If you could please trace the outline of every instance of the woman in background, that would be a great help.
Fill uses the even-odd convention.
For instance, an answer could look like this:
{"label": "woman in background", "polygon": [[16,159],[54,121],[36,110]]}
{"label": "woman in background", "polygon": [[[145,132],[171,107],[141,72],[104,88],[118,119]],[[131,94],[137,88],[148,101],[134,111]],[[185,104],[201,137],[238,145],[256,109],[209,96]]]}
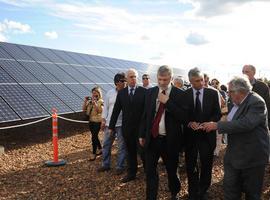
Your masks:
{"label": "woman in background", "polygon": [[86,112],[86,115],[90,116],[89,117],[89,127],[92,137],[92,153],[90,157],[90,161],[94,161],[95,160],[97,156],[102,154],[102,150],[101,143],[100,143],[98,135],[100,130],[102,118],[103,102],[101,88],[97,86],[91,90],[92,94],[91,97],[85,97],[85,99],[83,105],[82,110]]}

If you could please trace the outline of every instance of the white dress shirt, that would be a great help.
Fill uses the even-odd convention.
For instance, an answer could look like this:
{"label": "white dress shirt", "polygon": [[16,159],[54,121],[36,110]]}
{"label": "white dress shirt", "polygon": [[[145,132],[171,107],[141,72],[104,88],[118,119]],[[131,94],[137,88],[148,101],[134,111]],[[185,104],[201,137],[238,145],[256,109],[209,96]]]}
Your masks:
{"label": "white dress shirt", "polygon": [[[161,118],[159,125],[159,135],[164,135],[165,137],[166,133],[165,118],[165,108]],[[169,96],[171,91],[172,85],[171,87],[171,83],[168,88],[165,91],[166,96]],[[156,113],[157,113],[159,106],[160,103],[157,98],[156,103]],[[159,89],[159,93],[162,93],[163,90],[160,87]]]}
{"label": "white dress shirt", "polygon": [[[106,120],[106,126],[109,126],[109,124],[113,110],[117,95],[117,93],[118,93],[116,89],[112,89],[107,92],[107,93],[104,100],[104,105],[102,114],[102,118]],[[117,120],[116,127],[118,127],[122,126],[122,110],[119,115]]]}
{"label": "white dress shirt", "polygon": [[199,89],[201,90],[195,90],[197,89],[191,88],[193,89],[193,93],[194,105],[195,108],[196,104],[196,95],[197,91],[201,92],[200,93],[199,96],[199,98],[201,104],[201,108],[202,106],[201,110],[203,110],[203,100],[204,88]]}

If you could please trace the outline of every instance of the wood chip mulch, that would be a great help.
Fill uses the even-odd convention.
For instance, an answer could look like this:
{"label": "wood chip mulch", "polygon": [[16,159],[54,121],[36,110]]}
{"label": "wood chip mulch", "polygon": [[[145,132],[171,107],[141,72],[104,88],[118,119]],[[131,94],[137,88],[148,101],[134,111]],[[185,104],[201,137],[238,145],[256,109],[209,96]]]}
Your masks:
{"label": "wood chip mulch", "polygon": [[[21,135],[18,139],[14,133],[14,138],[0,137],[0,145],[5,145],[5,153],[0,156],[0,199],[34,199],[89,199],[120,200],[133,199],[140,200],[145,199],[145,177],[141,166],[139,169],[137,180],[124,184],[119,181],[125,175],[115,175],[116,146],[114,147],[112,159],[113,159],[112,170],[102,173],[98,173],[97,170],[101,165],[101,156],[94,161],[89,161],[89,156],[91,151],[90,140],[88,130],[82,133],[65,133],[65,137],[60,137],[59,142],[59,158],[67,160],[67,165],[60,167],[45,167],[44,162],[52,159],[52,145],[50,139],[50,134],[44,135],[35,134],[30,140],[28,135]],[[223,199],[222,184],[223,172],[222,161],[224,153],[224,145],[220,157],[215,159],[214,163],[212,185],[209,191],[210,197],[215,200]],[[159,199],[169,199],[170,195],[168,191],[166,174],[164,166],[160,163],[158,168],[160,176]],[[270,167],[268,165],[265,177],[262,200],[270,200]],[[183,199],[187,199],[187,185],[186,174],[184,168],[179,168],[179,173],[182,184],[182,188],[179,196]]]}

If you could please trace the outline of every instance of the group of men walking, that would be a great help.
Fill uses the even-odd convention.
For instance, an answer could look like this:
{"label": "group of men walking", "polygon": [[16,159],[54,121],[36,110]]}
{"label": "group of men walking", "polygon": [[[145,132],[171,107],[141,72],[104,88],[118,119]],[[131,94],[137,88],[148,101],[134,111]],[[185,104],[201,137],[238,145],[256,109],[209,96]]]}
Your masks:
{"label": "group of men walking", "polygon": [[[138,72],[131,68],[124,74],[118,73],[114,79],[116,88],[107,93],[104,102],[102,127],[104,130],[103,160],[102,167],[97,170],[101,172],[110,170],[110,154],[113,141],[117,136],[119,146],[118,151],[117,174],[124,172],[124,158],[127,157],[127,174],[121,181],[125,183],[135,179],[138,167],[137,154],[139,153],[142,161],[146,178],[146,199],[157,199],[159,179],[157,168],[158,161],[161,157],[166,168],[171,199],[178,199],[178,194],[181,188],[181,182],[177,174],[179,152],[184,149],[188,182],[189,200],[203,200],[208,199],[207,191],[211,184],[212,169],[214,152],[216,145],[216,133],[228,133],[228,145],[225,158],[224,195],[226,200],[240,199],[241,193],[245,193],[247,199],[260,199],[262,187],[264,171],[269,158],[269,141],[267,109],[265,102],[260,96],[255,93],[251,92],[252,86],[246,77],[235,77],[229,83],[229,93],[232,103],[226,121],[220,121],[221,117],[220,95],[217,90],[204,87],[204,80],[202,72],[197,68],[191,69],[187,75],[192,86],[184,91],[172,85],[173,70],[169,66],[163,65],[158,68],[157,75],[157,85],[147,89],[137,85]],[[145,82],[149,79],[149,75],[145,74]],[[124,86],[127,80],[127,87]]]}

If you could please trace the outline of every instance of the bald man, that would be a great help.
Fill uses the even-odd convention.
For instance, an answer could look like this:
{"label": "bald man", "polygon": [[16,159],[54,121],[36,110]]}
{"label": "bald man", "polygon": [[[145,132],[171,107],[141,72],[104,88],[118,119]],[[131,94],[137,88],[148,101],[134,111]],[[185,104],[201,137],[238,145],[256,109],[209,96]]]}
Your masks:
{"label": "bald man", "polygon": [[269,127],[270,119],[270,95],[269,88],[266,83],[263,82],[256,79],[255,80],[256,68],[252,65],[244,65],[242,71],[243,74],[247,75],[252,86],[252,91],[253,91],[260,95],[264,100],[266,104],[268,112],[268,125]]}

